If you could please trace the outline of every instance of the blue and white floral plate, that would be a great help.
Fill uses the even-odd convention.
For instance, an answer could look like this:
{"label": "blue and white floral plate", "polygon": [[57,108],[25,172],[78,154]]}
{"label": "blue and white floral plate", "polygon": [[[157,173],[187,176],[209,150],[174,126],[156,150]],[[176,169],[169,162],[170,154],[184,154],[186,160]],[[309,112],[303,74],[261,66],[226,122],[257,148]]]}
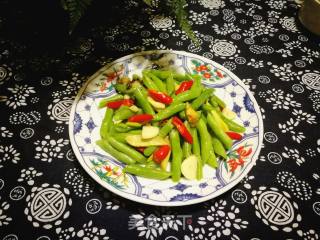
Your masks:
{"label": "blue and white floral plate", "polygon": [[[263,136],[263,124],[259,107],[250,92],[238,77],[220,65],[203,57],[185,52],[161,50],[136,53],[121,58],[104,67],[91,77],[77,95],[71,111],[69,123],[69,134],[73,150],[81,165],[92,178],[107,189],[125,198],[141,203],[159,206],[179,206],[200,203],[218,196],[229,190],[245,177],[254,165],[261,148]],[[201,74],[203,85],[216,89],[216,94],[226,102],[228,107],[238,114],[237,121],[245,126],[247,130],[242,140],[235,143],[229,152],[227,161],[220,161],[217,170],[205,165],[204,172],[204,178],[200,181],[191,181],[182,178],[179,183],[175,183],[170,180],[163,181],[151,180],[122,173],[123,164],[99,148],[95,143],[100,137],[99,130],[106,108],[98,109],[98,105],[101,99],[117,94],[111,84],[118,78],[125,75],[130,77],[134,74],[141,74],[142,70],[151,68],[169,68],[182,73],[186,72]]]}

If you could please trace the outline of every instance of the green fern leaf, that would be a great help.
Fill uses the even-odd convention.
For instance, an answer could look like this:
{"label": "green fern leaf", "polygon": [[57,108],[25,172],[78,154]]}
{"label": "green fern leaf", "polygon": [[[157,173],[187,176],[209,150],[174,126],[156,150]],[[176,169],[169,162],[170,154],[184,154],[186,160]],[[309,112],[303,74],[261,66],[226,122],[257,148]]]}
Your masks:
{"label": "green fern leaf", "polygon": [[78,23],[81,18],[84,14],[87,9],[90,5],[92,1],[93,0],[61,0],[62,5],[64,9],[66,9],[69,15],[69,33],[71,34],[75,27]]}
{"label": "green fern leaf", "polygon": [[186,0],[169,0],[167,4],[171,7],[172,11],[176,18],[181,28],[193,42],[197,45],[199,45],[199,40],[192,29],[187,17],[187,13],[184,8],[187,4]]}
{"label": "green fern leaf", "polygon": [[152,5],[152,0],[143,0],[144,2],[145,3],[149,6],[151,7]]}

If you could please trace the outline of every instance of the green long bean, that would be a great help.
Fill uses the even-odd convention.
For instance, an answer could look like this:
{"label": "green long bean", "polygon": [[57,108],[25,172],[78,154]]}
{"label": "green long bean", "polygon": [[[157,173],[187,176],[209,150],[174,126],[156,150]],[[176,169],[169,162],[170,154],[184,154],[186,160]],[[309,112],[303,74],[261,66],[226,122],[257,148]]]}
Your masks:
{"label": "green long bean", "polygon": [[127,155],[136,161],[140,163],[142,163],[146,162],[146,158],[144,155],[137,151],[133,148],[126,144],[122,143],[114,138],[110,136],[108,136],[107,139],[108,141],[111,145],[113,147],[117,150]]}
{"label": "green long bean", "polygon": [[170,139],[171,143],[172,155],[171,170],[172,180],[175,182],[179,181],[181,177],[181,167],[182,159],[183,155],[180,143],[180,137],[178,131],[175,129],[173,129],[170,133]]}
{"label": "green long bean", "polygon": [[107,106],[106,105],[106,104],[113,101],[121,100],[123,99],[123,95],[119,94],[117,94],[115,95],[105,99],[102,99],[99,103],[98,107],[99,109]]}
{"label": "green long bean", "polygon": [[146,100],[147,98],[148,97],[144,94],[143,93],[141,88],[140,87],[136,87],[133,93],[133,94],[137,101],[140,107],[142,108],[144,112],[149,114],[154,115],[155,113],[152,107],[148,101]]}
{"label": "green long bean", "polygon": [[111,126],[113,125],[112,116],[113,118],[113,113],[114,113],[113,109],[109,108],[107,108],[105,113],[104,120],[103,118],[102,123],[100,129],[100,136],[102,139],[106,138],[107,135]]}
{"label": "green long bean", "polygon": [[143,153],[144,153],[145,156],[149,156],[153,154],[153,153],[157,148],[157,146],[150,146],[146,148],[145,148]]}
{"label": "green long bean", "polygon": [[128,132],[135,129],[139,128],[138,124],[137,126],[129,126],[128,124],[122,123],[116,123],[118,124],[114,124],[113,127],[113,132],[124,133]]}
{"label": "green long bean", "polygon": [[132,116],[136,114],[127,106],[121,106],[120,108],[115,111],[113,118],[113,120],[117,122],[117,121],[121,121],[127,119]]}
{"label": "green long bean", "polygon": [[221,113],[220,116],[222,119],[227,125],[229,129],[229,130],[240,133],[244,133],[246,129],[242,126],[230,119],[229,119],[226,117]]}
{"label": "green long bean", "polygon": [[[192,153],[191,154],[192,150],[192,145],[186,141],[184,141],[183,144],[182,149],[183,147],[183,158],[185,159],[191,155]],[[185,121],[184,124],[188,130],[190,132],[191,132],[190,127],[187,121]]]}
{"label": "green long bean", "polygon": [[112,134],[110,135],[118,141],[123,143],[127,143],[126,138],[129,135],[141,135],[142,131],[143,130],[132,130],[124,133],[120,133]]}
{"label": "green long bean", "polygon": [[172,120],[170,118],[160,130],[159,132],[159,136],[164,137],[168,135],[173,128],[175,126],[172,124]]}
{"label": "green long bean", "polygon": [[211,98],[210,97],[210,102],[213,102],[211,103],[216,102],[222,109],[226,107],[226,103],[224,101],[214,94],[213,94]]}
{"label": "green long bean", "polygon": [[150,72],[147,74],[155,84],[159,90],[160,92],[167,93],[167,91],[165,83],[155,75]]}
{"label": "green long bean", "polygon": [[222,143],[220,142],[218,138],[214,137],[212,139],[213,148],[216,154],[217,154],[225,159],[227,159],[226,151],[225,150]]}
{"label": "green long bean", "polygon": [[209,126],[216,136],[222,143],[227,150],[228,150],[231,148],[232,144],[232,139],[222,130],[218,124],[217,120],[215,120],[213,114],[208,113],[207,118],[208,124]]}
{"label": "green long bean", "polygon": [[142,80],[144,85],[148,88],[146,89],[151,89],[159,91],[159,88],[157,86],[152,80],[149,76],[147,72],[143,72],[142,74],[143,74]]}
{"label": "green long bean", "polygon": [[202,89],[201,80],[198,78],[196,78],[190,90],[186,91],[174,96],[173,98],[173,102],[176,103],[180,102],[184,102],[192,100],[198,97],[201,93]]}
{"label": "green long bean", "polygon": [[196,98],[196,99],[192,101],[191,105],[194,110],[196,110],[204,104],[202,103],[206,103],[205,102],[211,95],[214,91],[213,89],[209,88],[210,89],[205,89],[200,95],[200,96]]}
{"label": "green long bean", "polygon": [[206,124],[203,119],[200,118],[200,119],[196,125],[200,138],[201,155],[202,163],[203,165],[208,162],[209,158],[210,158],[212,143],[211,144],[211,139],[209,136],[209,132],[208,132]]}
{"label": "green long bean", "polygon": [[167,93],[168,95],[172,95],[174,93],[175,89],[175,84],[173,76],[173,74],[170,74],[166,79],[166,83]]}
{"label": "green long bean", "polygon": [[112,147],[108,141],[104,139],[102,139],[97,141],[96,140],[96,144],[102,148],[105,151],[113,156],[113,157],[126,164],[134,164],[136,161],[127,155],[119,151]]}
{"label": "green long bean", "polygon": [[[174,126],[171,121],[171,120],[170,118],[160,130],[159,132],[159,136],[164,138],[165,137],[166,137],[173,128]],[[147,147],[144,151],[144,155],[146,156],[149,156],[154,152],[157,147],[153,146],[151,146]]]}
{"label": "green long bean", "polygon": [[153,119],[153,121],[159,121],[168,118],[172,116],[178,112],[179,112],[185,109],[186,105],[185,103],[178,103],[176,104],[172,104],[168,106],[168,107],[163,110],[162,110],[155,115]]}
{"label": "green long bean", "polygon": [[202,179],[203,175],[203,167],[201,157],[201,152],[200,147],[199,140],[196,128],[191,128],[191,132],[193,139],[192,149],[192,153],[196,156],[198,161],[197,162],[197,172],[196,176],[197,180],[198,180]]}
{"label": "green long bean", "polygon": [[152,179],[163,180],[169,178],[171,175],[171,173],[163,170],[150,167],[144,167],[136,164],[134,165],[127,165],[123,170],[124,172],[133,174],[139,176]]}

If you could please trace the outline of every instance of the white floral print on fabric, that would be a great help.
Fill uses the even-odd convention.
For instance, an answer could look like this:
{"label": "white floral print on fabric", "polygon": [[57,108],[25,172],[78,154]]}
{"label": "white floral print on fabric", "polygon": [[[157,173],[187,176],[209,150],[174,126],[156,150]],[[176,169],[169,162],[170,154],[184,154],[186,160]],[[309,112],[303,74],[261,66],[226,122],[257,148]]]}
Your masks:
{"label": "white floral print on fabric", "polygon": [[20,155],[21,155],[13,146],[13,145],[6,146],[2,145],[0,145],[0,168],[4,167],[5,166],[3,164],[7,161],[11,161],[13,163],[17,164],[21,159]]}
{"label": "white floral print on fabric", "polygon": [[285,17],[280,19],[280,23],[284,29],[285,29],[292,32],[298,32],[298,29],[295,22],[296,21],[295,18],[291,17],[290,18],[286,16]]}
{"label": "white floral print on fabric", "polygon": [[277,174],[277,180],[279,184],[283,187],[287,188],[292,192],[294,196],[301,200],[307,200],[311,199],[312,195],[312,191],[311,186],[306,182],[298,179],[291,173],[286,171],[282,171]]}
{"label": "white floral print on fabric", "polygon": [[[10,204],[9,203],[4,201],[0,205],[0,230],[2,226],[7,225],[12,221],[12,218],[7,216],[6,213],[10,206]],[[1,201],[1,196],[0,199]]]}
{"label": "white floral print on fabric", "polygon": [[310,114],[301,110],[294,109],[293,112],[293,116],[296,118],[291,118],[285,123],[279,123],[278,126],[282,133],[290,133],[292,137],[292,139],[298,143],[299,143],[304,139],[306,138],[304,132],[294,130],[303,122],[304,122],[308,124],[316,124],[316,116]]}
{"label": "white floral print on fabric", "polygon": [[38,140],[33,143],[37,146],[35,148],[36,152],[35,159],[40,159],[41,161],[45,161],[50,163],[53,160],[57,158],[63,158],[64,154],[61,149],[69,144],[69,140],[60,138],[61,139],[56,140],[51,138],[50,135],[46,135],[44,139],[42,140]]}
{"label": "white floral print on fabric", "polygon": [[89,180],[85,179],[77,168],[72,168],[67,171],[64,178],[67,184],[71,185],[74,192],[77,196],[82,197],[86,197],[90,195],[92,193],[93,189],[92,183]]}
{"label": "white floral print on fabric", "polygon": [[20,182],[25,182],[29,185],[31,186],[34,185],[35,182],[34,179],[36,177],[42,176],[43,174],[42,172],[38,172],[34,167],[30,167],[27,169],[22,169],[21,172],[20,176],[17,181]]}
{"label": "white floral print on fabric", "polygon": [[296,79],[296,73],[291,70],[292,66],[292,64],[288,63],[286,63],[282,66],[272,65],[272,69],[269,71],[272,73],[277,77],[278,77],[283,81],[292,81]]}
{"label": "white floral print on fabric", "polygon": [[79,75],[79,73],[72,73],[71,79],[59,81],[59,84],[64,87],[64,89],[60,91],[56,91],[52,92],[52,96],[55,98],[60,98],[64,96],[67,96],[74,97],[78,92],[84,82],[86,78],[82,76]]}
{"label": "white floral print on fabric", "polygon": [[206,8],[211,9],[216,9],[223,8],[225,6],[225,2],[222,0],[199,0],[200,5],[201,5]]}
{"label": "white floral print on fabric", "polygon": [[138,237],[142,237],[146,239],[154,240],[159,238],[163,233],[164,231],[168,231],[169,229],[177,231],[182,227],[182,222],[179,218],[178,220],[174,215],[167,214],[163,215],[160,215],[160,213],[156,213],[148,215],[147,216],[145,212],[141,211],[139,213],[130,215],[129,218],[128,227],[129,225],[129,230],[135,229],[139,232]]}
{"label": "white floral print on fabric", "polygon": [[208,22],[211,22],[211,18],[209,16],[209,12],[204,12],[198,13],[192,10],[190,10],[189,15],[190,13],[189,17],[190,19],[193,23],[194,24],[199,25],[208,24]]}
{"label": "white floral print on fabric", "polygon": [[56,231],[59,240],[73,239],[86,240],[106,240],[110,239],[106,234],[107,232],[105,228],[99,228],[93,225],[93,221],[91,220],[87,223],[83,224],[82,228],[76,231],[74,227],[70,227],[65,229],[57,228]]}
{"label": "white floral print on fabric", "polygon": [[261,98],[265,98],[266,102],[268,103],[272,103],[272,108],[275,109],[282,109],[287,110],[291,108],[289,107],[301,107],[301,104],[291,99],[293,98],[293,94],[285,94],[284,90],[272,88],[274,89],[268,90],[265,92],[259,92],[258,94]]}
{"label": "white floral print on fabric", "polygon": [[301,237],[303,237],[303,240],[315,240],[319,239],[319,234],[313,229],[311,229],[309,230],[305,232],[304,232],[300,230],[297,231],[298,235]]}
{"label": "white floral print on fabric", "polygon": [[[197,222],[199,225],[189,224],[187,229],[191,232],[184,236],[184,240],[199,239],[219,239],[223,238],[232,239],[240,239],[237,232],[248,227],[249,222],[242,219],[237,216],[240,212],[239,208],[238,208],[233,205],[229,206],[225,200],[221,199],[210,206],[208,211],[207,216],[198,218]],[[211,226],[208,228],[205,226]]]}
{"label": "white floral print on fabric", "polygon": [[288,148],[286,145],[284,148],[284,152],[282,152],[282,156],[287,159],[295,161],[298,166],[299,166],[305,162],[305,158],[299,154],[301,153],[296,149],[292,148]]}
{"label": "white floral print on fabric", "polygon": [[30,95],[31,94],[35,93],[34,87],[31,87],[27,85],[20,85],[16,84],[13,88],[7,88],[9,89],[7,90],[11,92],[10,96],[6,98],[6,105],[14,109],[21,106],[26,106],[27,104],[26,100]]}
{"label": "white floral print on fabric", "polygon": [[267,3],[272,9],[281,10],[287,7],[286,5],[286,1],[284,0],[268,0]]}
{"label": "white floral print on fabric", "polygon": [[0,131],[1,137],[6,138],[4,137],[11,138],[13,135],[14,134],[10,131],[4,126],[2,126],[1,128],[0,126]]}
{"label": "white floral print on fabric", "polygon": [[232,22],[230,23],[225,23],[221,26],[217,25],[219,24],[214,24],[212,27],[217,34],[225,36],[225,35],[235,33],[240,32],[241,29],[238,27]]}

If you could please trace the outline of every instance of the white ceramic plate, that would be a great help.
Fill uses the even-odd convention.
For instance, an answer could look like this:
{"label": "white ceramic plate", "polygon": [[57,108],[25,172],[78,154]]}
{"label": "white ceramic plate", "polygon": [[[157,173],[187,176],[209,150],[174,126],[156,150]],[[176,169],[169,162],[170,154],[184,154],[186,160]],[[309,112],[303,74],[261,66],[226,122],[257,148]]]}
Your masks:
{"label": "white ceramic plate", "polygon": [[[71,111],[69,123],[69,134],[73,150],[79,162],[89,175],[102,186],[116,194],[128,199],[141,203],[159,206],[179,206],[200,203],[218,196],[229,190],[245,177],[254,165],[261,149],[263,134],[263,124],[259,107],[251,93],[239,78],[219,64],[198,55],[177,51],[159,50],[136,53],[121,58],[104,67],[91,77],[79,92],[75,100]],[[101,99],[117,94],[111,84],[120,76],[126,75],[130,77],[134,74],[141,74],[142,70],[148,68],[169,68],[179,72],[197,73],[202,75],[202,82],[206,87],[215,88],[216,94],[224,100],[229,108],[236,112],[238,116],[237,121],[246,127],[246,132],[243,139],[235,143],[229,152],[227,161],[219,161],[219,167],[215,169],[205,165],[204,172],[204,178],[200,181],[192,181],[182,178],[179,183],[175,183],[170,180],[162,181],[152,180],[121,173],[124,165],[100,149],[95,143],[100,137],[99,130],[106,108],[98,109],[98,105]]]}

